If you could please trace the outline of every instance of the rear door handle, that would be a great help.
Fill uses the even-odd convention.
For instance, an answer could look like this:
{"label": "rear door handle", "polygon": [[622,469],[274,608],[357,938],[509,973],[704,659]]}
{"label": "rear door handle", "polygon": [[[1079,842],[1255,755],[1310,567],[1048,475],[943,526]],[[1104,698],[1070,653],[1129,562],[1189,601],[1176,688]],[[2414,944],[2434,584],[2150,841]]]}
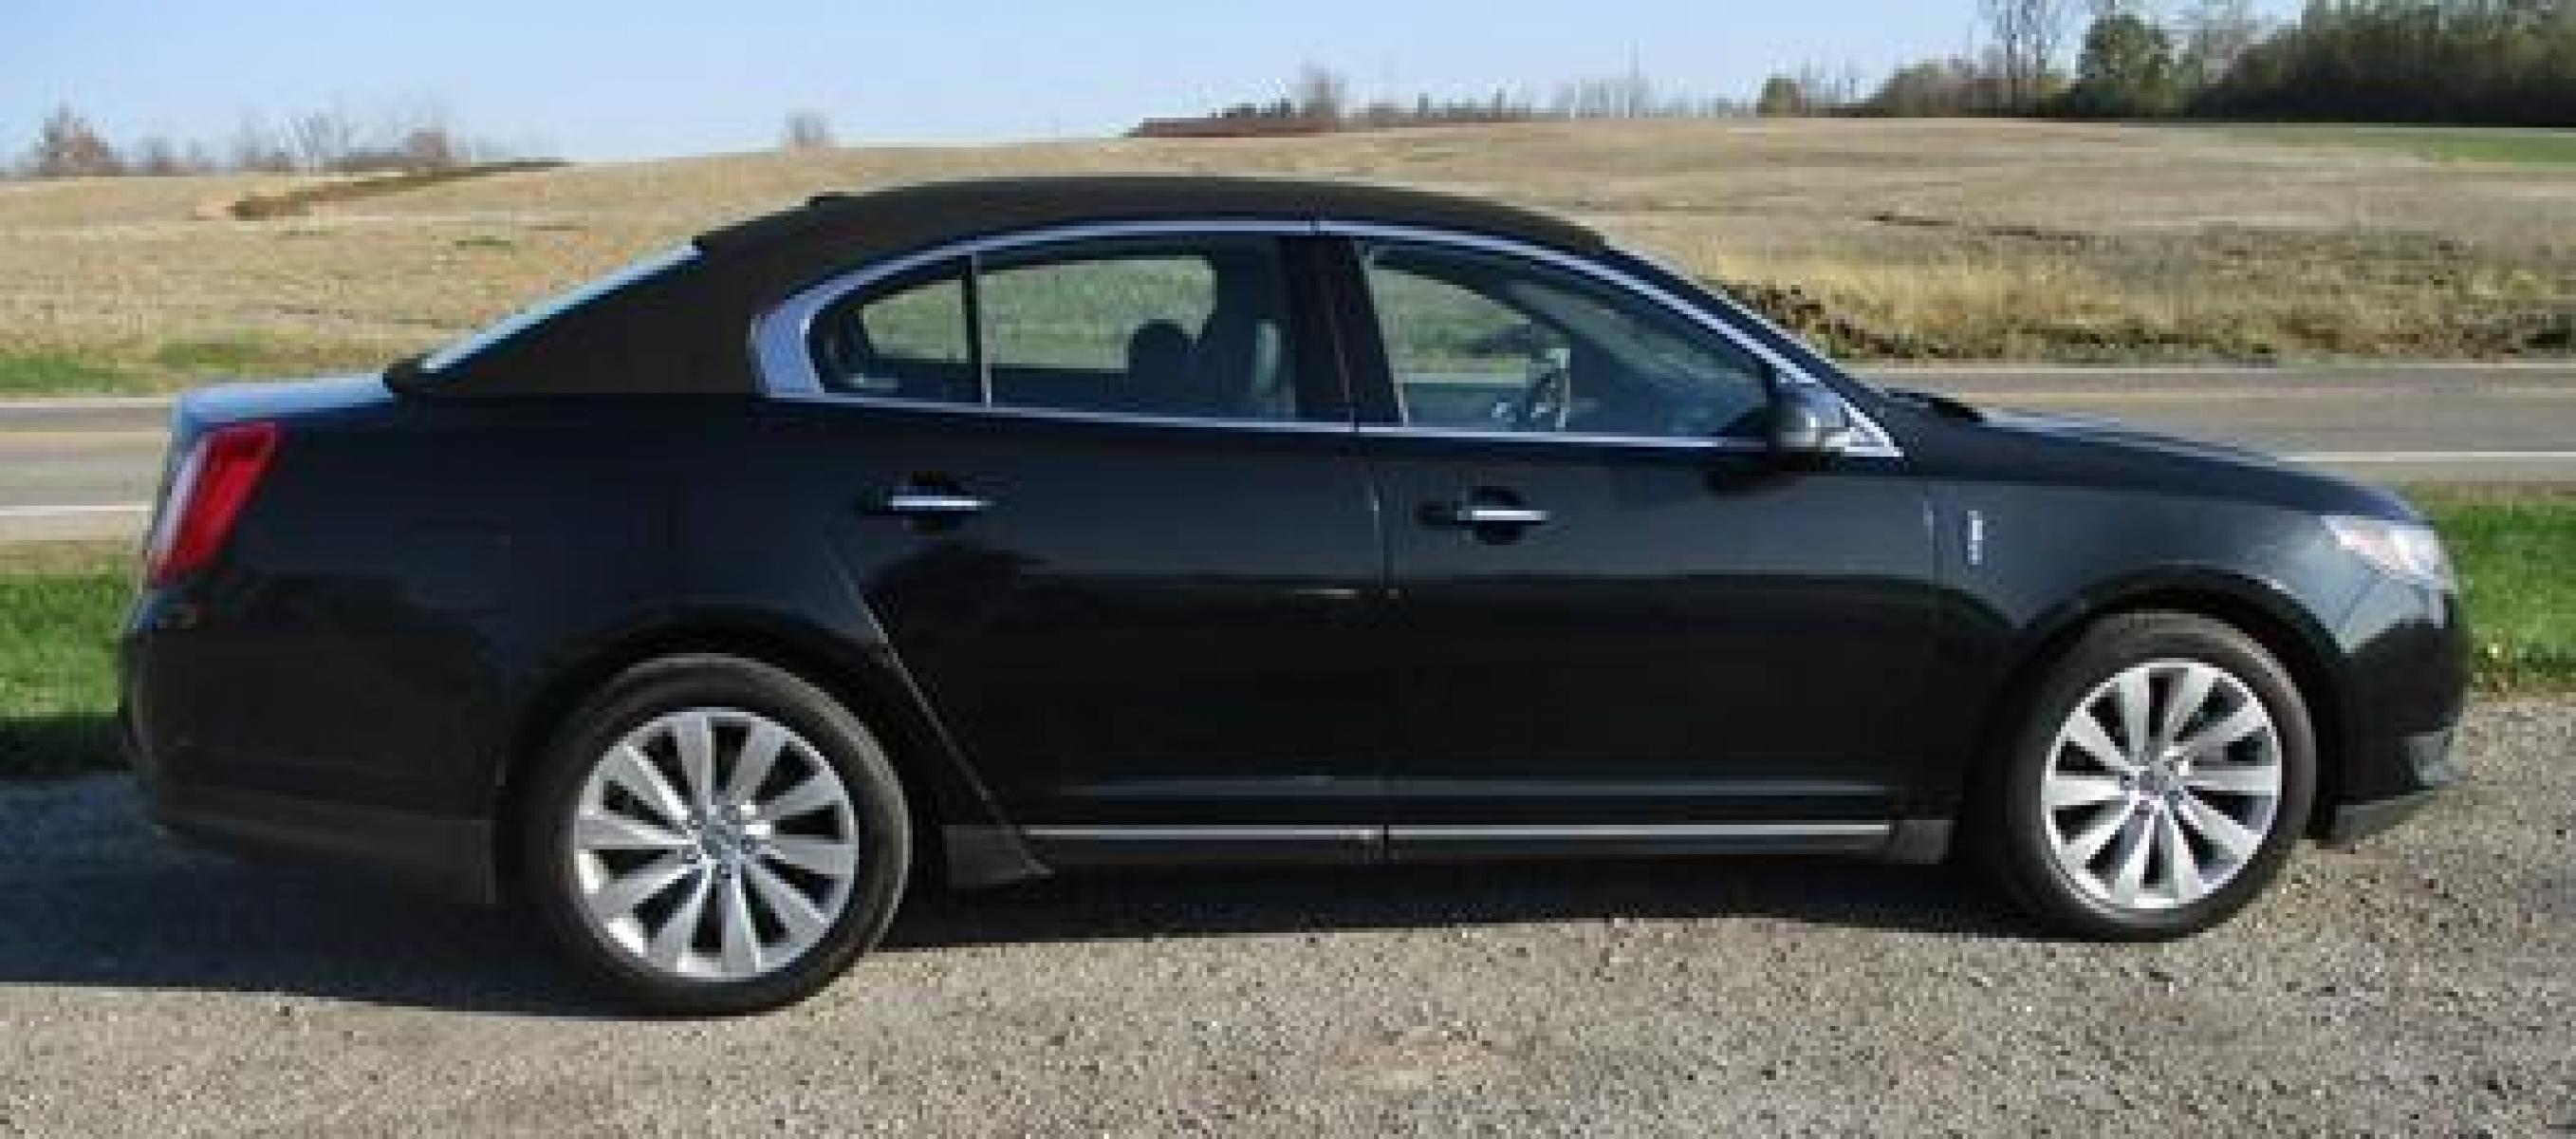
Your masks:
{"label": "rear door handle", "polygon": [[890,495],[884,504],[887,511],[901,515],[925,518],[957,518],[981,513],[992,505],[989,499],[951,491],[917,490],[903,490]]}

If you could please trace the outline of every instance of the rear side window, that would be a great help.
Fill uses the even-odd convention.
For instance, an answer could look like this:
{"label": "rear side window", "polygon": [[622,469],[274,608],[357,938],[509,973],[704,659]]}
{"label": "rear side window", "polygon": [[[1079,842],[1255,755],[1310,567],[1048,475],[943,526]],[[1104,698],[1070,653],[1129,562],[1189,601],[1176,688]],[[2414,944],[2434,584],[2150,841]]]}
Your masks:
{"label": "rear side window", "polygon": [[823,309],[809,327],[808,348],[824,390],[872,397],[1041,410],[1223,420],[1286,421],[1307,413],[1298,389],[1286,274],[1276,241],[1256,235],[1214,235],[1074,242],[963,259],[887,281]]}
{"label": "rear side window", "polygon": [[976,285],[993,401],[997,406],[1235,420],[1286,420],[1298,416],[1289,352],[1287,287],[1273,241],[1261,238],[1194,238],[1173,242],[1125,242],[1070,246],[983,260]]}

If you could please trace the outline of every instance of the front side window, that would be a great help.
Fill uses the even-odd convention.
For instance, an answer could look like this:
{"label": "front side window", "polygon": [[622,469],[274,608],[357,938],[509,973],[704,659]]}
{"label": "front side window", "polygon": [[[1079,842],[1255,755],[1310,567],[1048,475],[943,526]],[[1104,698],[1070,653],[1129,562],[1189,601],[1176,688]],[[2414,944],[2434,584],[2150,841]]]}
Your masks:
{"label": "front side window", "polygon": [[878,284],[821,310],[810,327],[808,349],[824,390],[875,397],[1024,409],[1255,421],[1294,420],[1302,412],[1291,351],[1288,288],[1275,241],[1260,236],[1223,236],[1086,241],[967,257]]}
{"label": "front side window", "polygon": [[1431,245],[1379,244],[1364,249],[1368,287],[1406,424],[1415,426],[1515,433],[1549,433],[1691,439],[1758,437],[1769,401],[1770,368],[1760,358],[1653,302],[1582,275],[1503,255]]}

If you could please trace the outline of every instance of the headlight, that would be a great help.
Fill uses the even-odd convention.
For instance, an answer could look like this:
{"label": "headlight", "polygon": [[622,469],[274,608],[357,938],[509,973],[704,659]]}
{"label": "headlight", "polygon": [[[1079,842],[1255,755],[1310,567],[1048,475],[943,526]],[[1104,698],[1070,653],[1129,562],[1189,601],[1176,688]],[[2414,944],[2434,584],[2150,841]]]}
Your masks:
{"label": "headlight", "polygon": [[2446,589],[2456,587],[2451,567],[2437,534],[2428,526],[2361,517],[2332,516],[2324,520],[2341,546],[2392,577]]}

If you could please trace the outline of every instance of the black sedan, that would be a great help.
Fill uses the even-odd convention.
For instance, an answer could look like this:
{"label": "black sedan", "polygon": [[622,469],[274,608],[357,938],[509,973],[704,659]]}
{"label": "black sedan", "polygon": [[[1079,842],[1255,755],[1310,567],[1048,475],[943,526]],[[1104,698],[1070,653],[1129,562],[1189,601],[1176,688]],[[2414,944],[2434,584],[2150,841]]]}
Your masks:
{"label": "black sedan", "polygon": [[718,231],[380,376],[206,389],[187,396],[123,654],[123,725],[157,819],[181,834],[381,870],[456,897],[526,904],[586,971],[664,1010],[744,1011],[813,993],[879,939],[909,882],[985,887],[1095,866],[1652,856],[1759,850],[1975,861],[2048,929],[2093,938],[2172,938],[2221,922],[2266,886],[2303,836],[2336,841],[2388,824],[2443,783],[2464,681],[2457,596],[2440,545],[2396,497],[2252,454],[2098,424],[2003,413],[1860,382],[1745,310],[1566,221],[1456,197],[1336,183],[1141,177],[960,182],[838,196]]}

